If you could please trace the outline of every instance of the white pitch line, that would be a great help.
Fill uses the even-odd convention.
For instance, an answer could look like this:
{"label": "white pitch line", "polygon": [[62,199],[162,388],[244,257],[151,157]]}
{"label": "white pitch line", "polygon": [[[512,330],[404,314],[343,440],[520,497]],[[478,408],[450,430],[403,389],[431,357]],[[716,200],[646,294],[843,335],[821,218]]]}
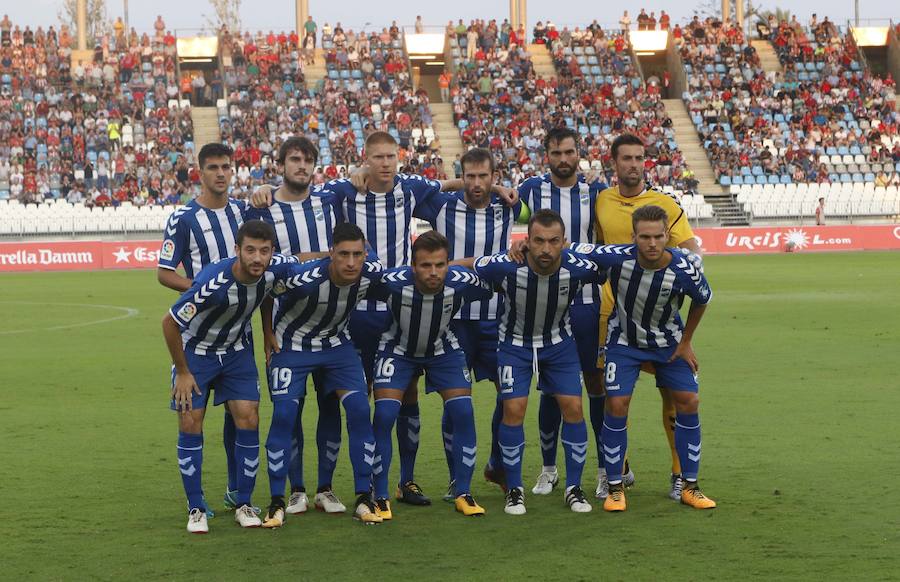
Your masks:
{"label": "white pitch line", "polygon": [[139,310],[134,308],[110,305],[98,304],[60,303],[34,302],[12,301],[0,301],[0,304],[31,305],[73,307],[111,309],[125,312],[114,317],[100,319],[87,322],[41,328],[14,330],[0,330],[0,335],[9,335],[42,331],[54,331],[84,327],[106,323],[133,317],[139,314]]}

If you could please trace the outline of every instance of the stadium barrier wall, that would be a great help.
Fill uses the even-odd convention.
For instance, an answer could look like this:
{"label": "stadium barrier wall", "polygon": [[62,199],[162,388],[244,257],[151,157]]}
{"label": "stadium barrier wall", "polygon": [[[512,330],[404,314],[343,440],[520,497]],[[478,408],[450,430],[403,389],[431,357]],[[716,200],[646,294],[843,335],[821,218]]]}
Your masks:
{"label": "stadium barrier wall", "polygon": [[[801,227],[794,226],[778,227],[700,228],[694,231],[705,254],[741,254],[870,250],[900,250],[900,225],[847,225]],[[119,269],[156,268],[160,244],[159,240],[140,241],[102,241],[16,242],[0,243],[0,272],[114,270]],[[515,233],[512,238],[521,238],[525,233]]]}

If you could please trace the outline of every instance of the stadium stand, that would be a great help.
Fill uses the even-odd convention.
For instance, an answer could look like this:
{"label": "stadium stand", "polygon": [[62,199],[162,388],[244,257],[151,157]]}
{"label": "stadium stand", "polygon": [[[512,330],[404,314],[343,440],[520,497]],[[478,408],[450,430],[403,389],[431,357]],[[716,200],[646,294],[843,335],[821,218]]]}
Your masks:
{"label": "stadium stand", "polygon": [[132,201],[138,204],[153,203],[168,189],[188,197],[191,183],[190,163],[193,133],[189,104],[180,100],[174,76],[175,44],[172,35],[154,36],[120,32],[103,36],[95,46],[92,61],[70,67],[72,38],[68,31],[18,29],[17,25],[0,48],[0,199],[14,198],[28,203],[63,198],[75,203],[88,197],[99,206]]}
{"label": "stadium stand", "polygon": [[[396,25],[365,34],[323,25],[319,47],[299,46],[296,33],[220,33],[221,72],[204,83],[190,77],[176,78],[176,38],[157,23],[149,36],[118,27],[98,40],[89,62],[71,65],[71,31],[11,26],[0,44],[0,233],[2,237],[160,231],[168,215],[196,193],[200,176],[193,162],[192,104],[215,105],[222,140],[235,146],[235,197],[243,197],[258,184],[277,181],[273,154],[288,135],[305,134],[319,145],[321,155],[314,182],[347,175],[357,163],[365,136],[373,130],[388,130],[401,144],[401,171],[445,178],[427,91],[414,87],[400,28]],[[696,19],[671,30],[688,79],[683,99],[720,182],[752,220],[788,220],[811,215],[818,198],[825,198],[829,217],[875,218],[900,214],[900,132],[893,78],[873,76],[851,38],[827,20],[805,29],[797,23],[771,23],[763,47],[772,46],[780,67],[766,65],[739,29]],[[532,32],[538,45],[524,45],[525,30],[512,31],[507,22],[460,21],[447,27],[454,76],[450,91],[453,119],[465,147],[486,146],[496,155],[503,182],[510,185],[543,169],[543,134],[553,123],[570,125],[583,136],[581,169],[610,175],[609,143],[622,130],[640,134],[648,144],[647,177],[655,187],[679,196],[688,216],[701,223],[716,224],[712,205],[684,179],[690,176],[655,79],[645,82],[626,35],[596,25],[571,30],[541,23]],[[305,71],[317,58],[322,69],[308,85]]]}
{"label": "stadium stand", "polygon": [[680,51],[688,78],[688,89],[683,96],[722,186],[816,183],[856,183],[899,180],[895,159],[899,143],[893,78],[875,78],[861,67],[851,36],[842,36],[836,27],[826,21],[818,26],[811,40],[799,25],[780,24],[772,32],[773,43],[785,70],[783,74],[763,71],[754,48],[748,44],[739,30],[709,19],[701,23],[697,18],[685,28]]}

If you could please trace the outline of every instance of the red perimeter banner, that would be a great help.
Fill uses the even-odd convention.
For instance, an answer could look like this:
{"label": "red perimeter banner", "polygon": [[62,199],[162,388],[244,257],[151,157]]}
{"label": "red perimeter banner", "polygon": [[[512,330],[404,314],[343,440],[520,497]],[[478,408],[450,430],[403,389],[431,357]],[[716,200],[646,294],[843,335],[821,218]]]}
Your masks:
{"label": "red perimeter banner", "polygon": [[35,271],[73,271],[107,269],[156,268],[160,241],[129,241],[119,242],[97,241],[67,241],[65,242],[46,242],[34,243],[30,242],[0,243],[0,272]]}
{"label": "red perimeter banner", "polygon": [[843,225],[827,226],[750,227],[730,228],[699,228],[694,231],[705,254],[712,254],[842,251],[863,250],[900,250],[900,225],[869,225],[865,226]]}
{"label": "red perimeter banner", "polygon": [[[868,250],[900,250],[900,225],[848,226],[705,228],[694,229],[705,254],[734,254]],[[158,260],[160,240],[145,241],[74,241],[38,243],[28,242],[0,243],[0,272],[155,268]],[[518,233],[512,238],[521,238],[522,234]]]}

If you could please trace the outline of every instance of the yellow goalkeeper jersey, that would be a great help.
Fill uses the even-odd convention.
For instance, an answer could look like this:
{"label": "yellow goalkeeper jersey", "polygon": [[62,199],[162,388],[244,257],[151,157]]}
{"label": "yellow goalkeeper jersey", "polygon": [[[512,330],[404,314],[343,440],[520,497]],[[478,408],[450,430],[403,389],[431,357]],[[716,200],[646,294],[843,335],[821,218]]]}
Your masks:
{"label": "yellow goalkeeper jersey", "polygon": [[648,205],[656,205],[662,207],[668,215],[670,240],[667,246],[675,247],[694,236],[685,212],[674,198],[667,194],[648,189],[636,196],[629,198],[620,195],[618,187],[612,187],[598,193],[596,201],[596,233],[597,241],[607,244],[629,244],[633,243],[632,214],[636,208]]}

